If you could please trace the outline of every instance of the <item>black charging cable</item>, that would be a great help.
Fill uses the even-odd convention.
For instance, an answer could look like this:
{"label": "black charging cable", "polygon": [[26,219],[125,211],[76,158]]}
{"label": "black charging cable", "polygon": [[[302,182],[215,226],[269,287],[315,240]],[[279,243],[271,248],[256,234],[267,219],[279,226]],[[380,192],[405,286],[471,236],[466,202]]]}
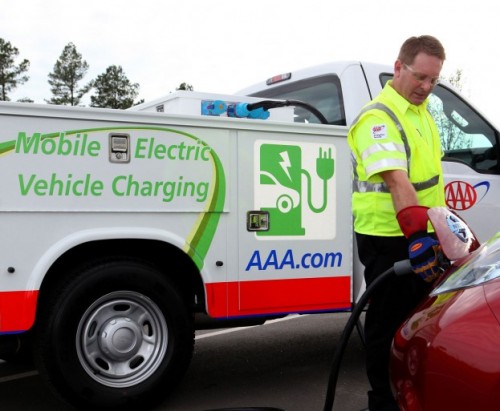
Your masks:
{"label": "black charging cable", "polygon": [[327,388],[327,392],[324,407],[324,411],[332,411],[334,402],[337,382],[340,369],[340,365],[350,336],[354,328],[358,322],[360,316],[374,291],[390,277],[394,275],[400,276],[413,273],[409,260],[403,260],[395,263],[393,267],[387,270],[377,277],[367,288],[354,307],[337,345],[335,351]]}
{"label": "black charging cable", "polygon": [[273,108],[285,107],[290,106],[296,106],[301,107],[309,111],[318,118],[319,121],[323,124],[329,124],[328,121],[320,111],[313,106],[307,103],[303,102],[299,100],[290,100],[278,101],[268,100],[264,100],[255,103],[251,103],[247,105],[247,109],[250,111],[260,108],[262,108],[266,111]]}

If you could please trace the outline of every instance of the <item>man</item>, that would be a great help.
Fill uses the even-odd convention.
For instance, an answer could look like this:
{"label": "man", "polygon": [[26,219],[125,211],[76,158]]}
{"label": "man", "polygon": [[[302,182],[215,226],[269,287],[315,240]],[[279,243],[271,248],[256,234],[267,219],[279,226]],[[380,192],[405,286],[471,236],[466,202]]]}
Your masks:
{"label": "man", "polygon": [[428,35],[410,38],[404,42],[394,66],[394,76],[375,99],[365,107],[350,129],[348,141],[352,151],[353,169],[353,204],[354,225],[360,261],[365,265],[365,279],[368,285],[379,275],[393,266],[395,262],[409,258],[415,275],[392,277],[372,296],[365,318],[365,334],[367,349],[366,367],[371,389],[368,394],[369,411],[399,410],[391,391],[389,379],[389,356],[392,339],[398,327],[429,289],[439,272],[438,263],[439,245],[428,228],[427,208],[445,205],[443,179],[441,165],[442,152],[438,130],[427,108],[428,97],[438,81],[445,56],[444,48],[436,38]]}

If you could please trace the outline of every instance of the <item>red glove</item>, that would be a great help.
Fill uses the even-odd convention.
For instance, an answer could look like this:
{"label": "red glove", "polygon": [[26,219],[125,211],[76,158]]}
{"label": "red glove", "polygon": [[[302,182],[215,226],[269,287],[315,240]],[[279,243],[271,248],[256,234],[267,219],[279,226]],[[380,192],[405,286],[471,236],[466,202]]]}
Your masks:
{"label": "red glove", "polygon": [[440,256],[440,246],[438,241],[428,235],[427,230],[427,226],[428,218],[427,213],[428,207],[418,206],[410,206],[400,211],[397,215],[397,219],[403,233],[409,242],[409,255],[410,261],[413,271],[421,277],[425,282],[431,282],[442,272],[439,266]]}
{"label": "red glove", "polygon": [[416,205],[407,207],[399,211],[397,215],[397,219],[404,236],[408,239],[414,234],[421,231],[427,232],[427,227],[428,217],[427,212],[429,208],[428,207],[420,206]]}

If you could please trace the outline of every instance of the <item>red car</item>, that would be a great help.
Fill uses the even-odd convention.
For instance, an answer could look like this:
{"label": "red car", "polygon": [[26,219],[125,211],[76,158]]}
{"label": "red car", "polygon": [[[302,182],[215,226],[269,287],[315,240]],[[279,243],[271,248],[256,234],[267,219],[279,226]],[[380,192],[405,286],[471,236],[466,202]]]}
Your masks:
{"label": "red car", "polygon": [[500,232],[480,247],[473,234],[463,222],[445,209],[430,209],[429,214],[445,254],[453,263],[429,295],[399,329],[394,338],[391,354],[391,383],[401,411],[476,411],[500,409]]}

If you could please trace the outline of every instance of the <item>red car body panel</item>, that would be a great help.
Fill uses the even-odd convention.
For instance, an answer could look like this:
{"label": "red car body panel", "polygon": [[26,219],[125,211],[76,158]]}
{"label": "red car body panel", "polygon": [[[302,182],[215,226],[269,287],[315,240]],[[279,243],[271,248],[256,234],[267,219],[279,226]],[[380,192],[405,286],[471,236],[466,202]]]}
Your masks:
{"label": "red car body panel", "polygon": [[400,328],[394,338],[391,356],[391,384],[402,411],[449,411],[491,410],[500,409],[500,278],[480,285],[429,297],[416,309],[412,315]]}

